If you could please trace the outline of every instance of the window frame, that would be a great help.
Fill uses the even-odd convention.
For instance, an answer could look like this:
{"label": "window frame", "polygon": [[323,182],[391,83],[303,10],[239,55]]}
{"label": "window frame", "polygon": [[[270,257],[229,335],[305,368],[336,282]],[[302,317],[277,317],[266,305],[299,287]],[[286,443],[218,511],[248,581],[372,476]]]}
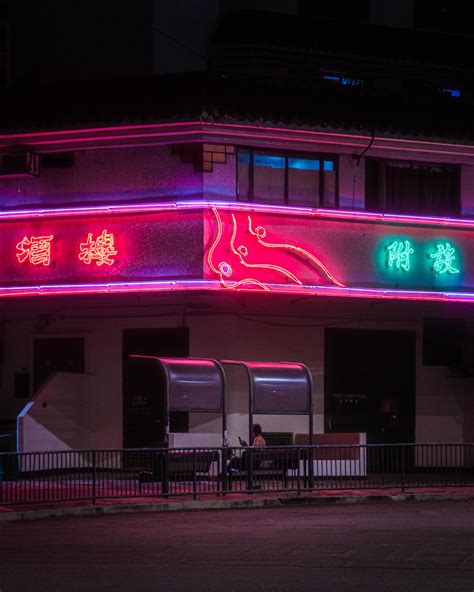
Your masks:
{"label": "window frame", "polygon": [[[319,160],[319,195],[315,195],[315,203],[314,208],[339,209],[340,205],[339,184],[339,155],[331,154],[288,150],[268,149],[259,147],[237,146],[236,155],[236,195],[237,201],[252,203],[265,203],[272,206],[271,202],[266,202],[255,200],[255,169],[254,158],[255,152],[264,152],[269,156],[276,156],[285,158],[284,175],[284,179],[283,202],[276,203],[273,205],[282,205],[290,207],[311,207],[309,206],[299,206],[290,202],[289,189],[289,158],[305,158],[315,160]],[[248,197],[242,197],[239,190],[239,151],[248,151],[250,159],[249,166],[249,193]],[[324,202],[325,192],[325,179],[324,162],[329,161],[333,162],[335,177],[335,206],[326,206]]]}

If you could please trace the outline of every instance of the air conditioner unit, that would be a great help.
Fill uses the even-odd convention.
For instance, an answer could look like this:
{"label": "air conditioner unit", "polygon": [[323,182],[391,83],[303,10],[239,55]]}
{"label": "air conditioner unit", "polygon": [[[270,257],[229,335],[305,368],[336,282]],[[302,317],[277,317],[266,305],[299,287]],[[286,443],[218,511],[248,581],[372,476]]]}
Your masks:
{"label": "air conditioner unit", "polygon": [[0,176],[17,176],[22,175],[39,176],[39,155],[33,152],[19,152],[21,153],[7,154],[2,154],[0,164]]}

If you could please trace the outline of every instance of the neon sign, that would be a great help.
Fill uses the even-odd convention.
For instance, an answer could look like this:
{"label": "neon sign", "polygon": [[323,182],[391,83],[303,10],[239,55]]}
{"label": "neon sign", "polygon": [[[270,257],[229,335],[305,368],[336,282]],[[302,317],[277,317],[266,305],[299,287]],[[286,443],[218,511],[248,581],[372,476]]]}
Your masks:
{"label": "neon sign", "polygon": [[28,262],[33,265],[38,265],[49,266],[51,262],[51,242],[53,239],[53,235],[47,236],[31,236],[29,239],[26,235],[16,246],[18,253],[16,254],[17,258],[20,263]]}
{"label": "neon sign", "polygon": [[[243,216],[236,212],[219,212],[218,207],[211,207],[216,223],[216,232],[207,255],[207,262],[210,270],[216,274],[224,288],[236,288],[243,285],[253,285],[266,291],[270,291],[269,283],[282,283],[302,286],[305,282],[298,273],[299,269],[311,274],[311,284],[344,286],[318,257],[306,249],[289,242],[266,242],[267,230],[263,225],[255,225],[251,215]],[[222,219],[225,215],[225,225]],[[249,274],[250,269],[254,275]]]}
{"label": "neon sign", "polygon": [[447,241],[437,242],[431,246],[421,245],[416,245],[410,240],[402,238],[397,238],[385,246],[386,255],[385,264],[387,270],[403,272],[413,272],[419,275],[423,275],[427,278],[426,274],[430,272],[436,276],[441,276],[445,274],[448,276],[461,274],[459,267],[460,259],[457,246]]}
{"label": "neon sign", "polygon": [[387,246],[388,256],[388,266],[403,270],[404,271],[409,271],[411,267],[410,256],[415,252],[411,245],[410,241],[406,240],[404,241],[395,241]]}
{"label": "neon sign", "polygon": [[454,260],[456,259],[455,250],[448,241],[444,244],[437,244],[436,247],[437,251],[431,254],[431,258],[435,260],[433,267],[434,271],[441,274],[445,273],[454,274],[460,274],[459,270],[454,267],[453,264]]}
{"label": "neon sign", "polygon": [[80,260],[89,265],[93,262],[94,260],[97,266],[107,265],[110,266],[114,264],[114,256],[117,255],[117,251],[114,245],[114,235],[105,230],[93,240],[92,233],[88,233],[87,241],[80,244],[80,252],[78,256]]}
{"label": "neon sign", "polygon": [[362,212],[347,212],[240,203],[212,203],[187,201],[167,204],[118,205],[0,213],[0,247],[2,254],[0,273],[0,296],[12,296],[42,294],[202,290],[238,291],[319,296],[474,302],[474,221],[380,215]]}

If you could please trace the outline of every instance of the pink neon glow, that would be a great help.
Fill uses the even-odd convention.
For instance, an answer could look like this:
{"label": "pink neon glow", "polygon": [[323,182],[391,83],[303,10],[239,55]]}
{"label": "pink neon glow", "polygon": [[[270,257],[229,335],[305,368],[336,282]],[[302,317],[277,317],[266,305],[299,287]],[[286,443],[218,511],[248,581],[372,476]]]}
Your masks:
{"label": "pink neon glow", "polygon": [[252,221],[250,216],[248,216],[249,227],[250,233],[257,237],[259,243],[268,248],[279,249],[287,249],[292,251],[315,264],[318,270],[321,270],[328,280],[334,284],[344,288],[344,285],[337,280],[320,260],[308,251],[300,247],[286,243],[281,244],[269,243],[263,240],[266,235],[266,229],[262,226],[258,226],[254,231],[252,228]]}
{"label": "pink neon glow", "polygon": [[215,267],[213,263],[213,256],[216,248],[222,237],[222,222],[219,214],[216,208],[211,208],[216,218],[217,224],[217,235],[207,254],[207,261],[209,266],[220,278],[221,283],[224,287],[234,289],[246,284],[254,284],[266,291],[270,290],[268,289],[265,284],[254,278],[244,278],[237,282],[228,282],[225,278],[229,277],[232,273],[232,267],[229,263],[222,261]]}
{"label": "pink neon glow", "polygon": [[[125,282],[103,284],[49,285],[41,285],[25,287],[0,287],[0,297],[49,295],[129,293],[150,292],[219,291],[225,289],[219,281],[195,280],[197,281],[188,281]],[[269,288],[273,293],[293,295],[324,296],[345,298],[350,297],[389,300],[401,300],[447,302],[474,302],[474,293],[421,291],[413,290],[391,290],[371,288],[341,288],[337,286],[290,286],[286,284],[269,284]],[[237,292],[248,292],[264,294],[261,292],[255,292],[255,288],[242,285],[233,289]]]}
{"label": "pink neon glow", "polygon": [[[223,223],[218,207],[211,208],[217,224],[217,233],[208,252],[207,259],[209,267],[219,278],[224,287],[235,288],[243,284],[254,284],[265,290],[270,291],[269,284],[272,276],[262,272],[273,272],[283,277],[292,284],[303,285],[302,279],[298,277],[295,265],[295,256],[300,259],[312,269],[311,277],[318,276],[325,282],[344,287],[321,261],[321,260],[305,249],[287,242],[275,243],[269,243],[263,240],[266,234],[265,227],[259,226],[253,231],[251,216],[243,217],[239,225],[234,212],[230,212],[229,218],[231,229],[230,235],[223,239]],[[245,242],[251,237],[255,237],[254,246],[250,247],[243,243],[236,247],[236,240],[238,229],[242,235],[241,240]],[[239,278],[240,266],[252,269],[255,277]],[[232,253],[235,257],[235,266],[226,258]],[[251,263],[247,260],[250,253],[257,262]],[[222,259],[219,263],[213,262],[216,253],[217,260]],[[259,245],[263,247],[259,252],[255,247]],[[276,258],[280,260],[284,265],[277,263]],[[234,280],[228,281],[232,276],[236,276]],[[274,251],[269,254],[268,249]],[[273,258],[272,262],[267,260]]]}
{"label": "pink neon glow", "polygon": [[92,237],[92,233],[88,233],[87,241],[80,244],[80,251],[78,258],[86,264],[90,265],[93,260],[97,266],[107,265],[110,266],[114,264],[114,256],[117,255],[117,251],[114,246],[114,235],[108,232],[104,229],[101,234],[94,239]]}
{"label": "pink neon glow", "polygon": [[28,262],[33,265],[38,265],[49,266],[51,261],[51,242],[53,239],[53,235],[47,236],[31,236],[29,239],[26,235],[16,246],[17,252],[16,257],[20,263]]}
{"label": "pink neon glow", "polygon": [[199,358],[173,358],[156,356],[152,356],[136,354],[132,354],[128,357],[136,359],[143,359],[158,360],[166,365],[199,366],[199,367],[206,366],[216,367],[216,363],[213,359]]}
{"label": "pink neon glow", "polygon": [[[264,268],[274,270],[282,274],[295,283],[302,285],[302,281],[298,279],[295,275],[288,270],[280,266],[272,264],[251,264],[246,262],[245,258],[248,254],[248,249],[243,245],[239,246],[237,250],[235,248],[235,239],[237,231],[237,223],[234,213],[231,214],[233,225],[233,229],[230,244],[232,252],[238,256],[242,265],[251,268]],[[213,208],[215,215],[218,216],[218,212],[216,208]]]}
{"label": "pink neon glow", "polygon": [[[5,213],[2,240],[7,242],[4,255],[7,265],[2,281],[10,286],[0,287],[0,296],[184,291],[189,290],[227,290],[250,292],[407,300],[465,302],[474,302],[474,293],[458,292],[439,283],[436,291],[428,283],[412,284],[417,286],[429,285],[429,292],[419,288],[396,290],[397,282],[387,281],[370,272],[374,248],[387,233],[387,225],[415,220],[409,233],[422,239],[440,236],[439,228],[474,230],[474,220],[469,220],[437,219],[397,216],[397,223],[383,215],[237,203],[205,202],[185,202],[105,207],[67,208],[60,210],[36,210],[37,216],[24,212],[18,218],[13,211]],[[188,275],[183,275],[177,256],[178,267],[170,267],[166,273],[160,272],[168,260],[167,242],[162,237],[168,232],[171,239],[181,230],[183,218],[192,219],[197,229],[194,257],[202,256],[202,220],[204,224],[206,247],[206,279],[202,279],[202,266]],[[97,237],[112,235],[105,227],[113,229],[120,237],[119,259],[109,273],[110,264],[103,263],[100,275],[88,273],[78,258],[77,248],[92,229],[90,239],[83,243],[88,249]],[[44,248],[34,264],[30,259],[30,242],[49,238],[55,246],[59,236],[61,249],[55,249],[53,255],[54,266],[46,268]],[[474,234],[456,231],[454,238],[468,263],[472,260]],[[140,243],[142,224],[150,229],[150,236],[163,239],[157,251]],[[366,233],[365,249],[351,253],[354,238],[359,244],[360,233]],[[128,214],[138,214],[134,219],[135,234],[128,231]],[[165,281],[157,278],[197,277],[196,281],[182,280]],[[466,285],[472,286],[472,269],[466,266]],[[20,258],[38,268],[16,265]],[[364,285],[375,286],[391,285],[390,288],[357,288]],[[61,242],[63,237],[75,237],[71,245]],[[378,225],[374,228],[361,228],[361,222]],[[313,245],[319,245],[317,255],[312,255]],[[142,265],[143,272],[136,272],[135,263]],[[50,218],[59,221],[50,229]],[[162,260],[154,258],[156,252],[162,254]],[[357,270],[362,254],[365,258]],[[397,228],[396,233],[408,230]],[[349,287],[343,287],[339,278]],[[239,266],[239,275],[234,274]]]}
{"label": "pink neon glow", "polygon": [[390,224],[398,224],[422,226],[437,226],[445,228],[457,228],[474,229],[474,219],[468,219],[391,214],[360,211],[319,209],[283,206],[274,206],[252,203],[197,200],[193,201],[165,202],[133,205],[92,206],[49,209],[0,211],[0,221],[39,218],[51,218],[79,216],[102,216],[118,214],[149,213],[177,210],[197,210],[215,207],[226,210],[231,209],[238,212],[253,212],[272,213],[298,217],[311,217],[321,219],[340,219],[350,222],[362,222]]}

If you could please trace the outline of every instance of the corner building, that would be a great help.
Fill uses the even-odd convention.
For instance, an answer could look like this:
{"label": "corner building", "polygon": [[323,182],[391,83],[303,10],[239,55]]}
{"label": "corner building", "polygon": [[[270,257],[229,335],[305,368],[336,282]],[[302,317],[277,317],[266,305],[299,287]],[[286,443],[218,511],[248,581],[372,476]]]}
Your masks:
{"label": "corner building", "polygon": [[[297,82],[212,74],[166,76],[134,80],[135,102],[120,102],[120,81],[105,90],[101,105],[114,105],[114,111],[106,116],[96,107],[76,102],[59,123],[51,123],[54,104],[44,108],[44,121],[14,122],[2,132],[0,300],[3,344],[0,418],[3,431],[17,433],[19,450],[142,447],[161,445],[163,434],[160,402],[135,391],[126,374],[129,354],[301,362],[310,368],[314,383],[314,427],[316,433],[364,433],[368,443],[411,442],[472,442],[474,438],[474,219],[474,145],[470,129],[459,130],[452,122],[471,112],[470,97],[434,96],[427,107],[426,95],[416,94],[404,109],[394,95],[367,93],[365,78],[320,77],[311,89]],[[178,411],[171,416],[171,445],[220,445],[220,418]],[[228,399],[228,428],[231,445],[247,430],[247,393],[237,379]],[[307,432],[307,417],[258,416],[265,432],[294,435]],[[217,68],[227,55],[216,41]]]}

